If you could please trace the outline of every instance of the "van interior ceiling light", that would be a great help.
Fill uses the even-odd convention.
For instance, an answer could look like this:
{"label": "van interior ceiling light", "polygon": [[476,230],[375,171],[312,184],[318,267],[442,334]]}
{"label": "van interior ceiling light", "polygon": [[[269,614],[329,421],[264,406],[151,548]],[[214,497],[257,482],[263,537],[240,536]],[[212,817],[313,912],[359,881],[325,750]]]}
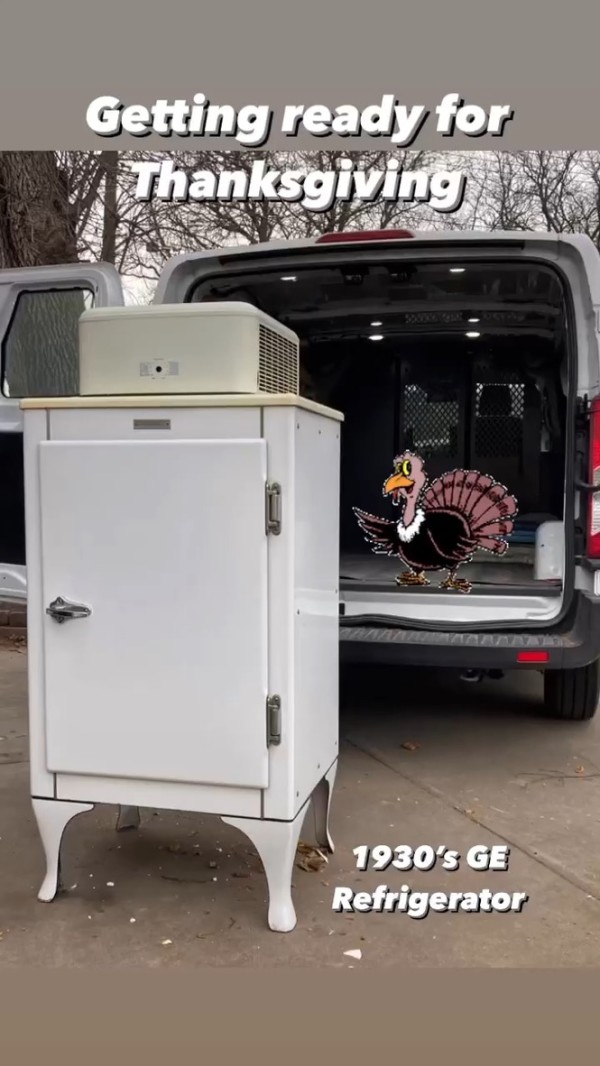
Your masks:
{"label": "van interior ceiling light", "polygon": [[463,267],[453,267],[455,268],[450,268],[449,272],[453,274],[461,274],[465,272],[465,268]]}
{"label": "van interior ceiling light", "polygon": [[474,331],[469,331],[466,333],[466,337],[470,339],[475,339],[480,337],[482,335],[478,332]]}
{"label": "van interior ceiling light", "polygon": [[297,280],[297,276],[289,275],[285,275],[287,276],[282,276],[281,279],[284,282],[294,282]]}
{"label": "van interior ceiling light", "polygon": [[376,321],[373,321],[369,324],[373,327],[379,327],[382,325],[382,321],[378,320],[374,320]]}
{"label": "van interior ceiling light", "polygon": [[379,334],[373,334],[368,337],[372,341],[380,341],[384,339],[383,335]]}

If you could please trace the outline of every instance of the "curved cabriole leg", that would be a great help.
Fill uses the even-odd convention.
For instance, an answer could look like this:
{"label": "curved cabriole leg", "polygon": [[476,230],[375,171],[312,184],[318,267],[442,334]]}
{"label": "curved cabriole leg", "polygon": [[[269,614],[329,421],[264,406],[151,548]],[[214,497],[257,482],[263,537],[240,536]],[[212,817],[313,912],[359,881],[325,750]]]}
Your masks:
{"label": "curved cabriole leg", "polygon": [[140,822],[140,817],[139,808],[135,806],[119,806],[116,827],[116,831],[122,831],[128,829],[135,829],[139,828]]}
{"label": "curved cabriole leg", "polygon": [[37,898],[46,903],[54,899],[60,887],[60,852],[63,835],[67,825],[75,816],[95,809],[93,804],[81,803],[51,799],[33,798],[32,804],[46,858],[46,874]]}
{"label": "curved cabriole leg", "polygon": [[312,803],[314,815],[316,840],[318,845],[334,854],[334,844],[329,831],[329,824],[332,796],[338,766],[337,759],[328,772],[321,780],[314,790],[312,797]]}
{"label": "curved cabriole leg", "polygon": [[292,872],[301,828],[306,811],[306,806],[292,822],[281,822],[258,819],[228,817],[222,816],[222,821],[238,829],[247,836],[254,845],[262,862],[267,880],[269,901],[268,910],[268,923],[271,930],[278,932],[288,932],[294,929],[296,922],[296,915],[291,892]]}

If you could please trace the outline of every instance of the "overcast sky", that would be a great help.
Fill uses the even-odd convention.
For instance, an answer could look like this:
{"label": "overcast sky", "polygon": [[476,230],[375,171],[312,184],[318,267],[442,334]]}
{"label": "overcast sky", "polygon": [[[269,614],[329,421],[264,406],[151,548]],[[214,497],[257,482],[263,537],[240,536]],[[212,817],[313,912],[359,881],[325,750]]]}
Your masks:
{"label": "overcast sky", "polygon": [[155,283],[129,275],[122,278],[125,304],[147,303],[154,295]]}

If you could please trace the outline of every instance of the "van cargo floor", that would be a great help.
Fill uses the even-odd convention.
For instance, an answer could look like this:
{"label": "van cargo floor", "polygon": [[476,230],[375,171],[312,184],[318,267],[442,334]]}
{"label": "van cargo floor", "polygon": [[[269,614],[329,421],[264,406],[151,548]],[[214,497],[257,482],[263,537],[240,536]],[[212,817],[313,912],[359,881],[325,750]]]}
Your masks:
{"label": "van cargo floor", "polygon": [[[533,575],[533,549],[528,547],[512,546],[509,550],[510,559],[500,560],[494,559],[485,552],[475,557],[473,562],[460,567],[458,576],[472,582],[474,594],[478,591],[489,592],[492,587],[513,592],[520,587],[529,591],[538,590],[545,595],[558,595],[561,590],[561,581],[535,581]],[[405,569],[400,560],[383,556],[360,554],[353,555],[341,553],[340,576],[341,587],[347,591],[362,588],[373,591],[377,588],[390,592],[390,587],[397,588],[395,577]],[[416,588],[413,593],[420,595],[438,591],[439,584],[446,579],[446,572],[436,572],[428,575],[431,585]],[[403,588],[404,593],[414,590]]]}

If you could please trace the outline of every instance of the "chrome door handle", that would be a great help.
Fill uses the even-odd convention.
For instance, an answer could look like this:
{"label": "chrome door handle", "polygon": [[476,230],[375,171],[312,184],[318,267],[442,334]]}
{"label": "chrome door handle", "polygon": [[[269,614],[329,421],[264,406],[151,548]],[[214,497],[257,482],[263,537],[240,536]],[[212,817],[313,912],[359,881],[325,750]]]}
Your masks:
{"label": "chrome door handle", "polygon": [[84,605],[80,604],[75,604],[58,597],[46,608],[46,614],[59,623],[63,623],[68,620],[89,617],[91,614],[91,609]]}

